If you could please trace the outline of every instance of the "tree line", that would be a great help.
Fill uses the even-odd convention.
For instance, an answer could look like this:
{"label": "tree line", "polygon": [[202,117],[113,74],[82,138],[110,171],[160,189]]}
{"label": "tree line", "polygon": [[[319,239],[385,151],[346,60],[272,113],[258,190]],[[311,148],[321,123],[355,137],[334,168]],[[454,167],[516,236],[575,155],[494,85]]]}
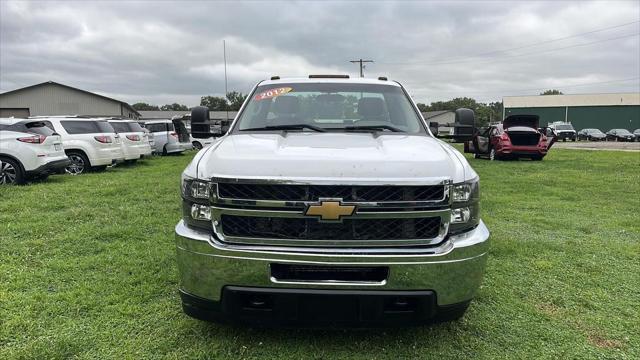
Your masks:
{"label": "tree line", "polygon": [[[500,101],[487,103],[477,102],[474,98],[463,97],[461,98],[456,98],[446,101],[442,101],[432,102],[428,105],[421,103],[416,103],[421,112],[438,111],[454,111],[459,108],[467,108],[475,111],[476,116],[476,120],[481,126],[489,124],[491,122],[501,121],[503,114],[503,103]],[[538,95],[563,95],[561,91],[554,89],[546,90]]]}
{"label": "tree line", "polygon": [[[248,96],[240,92],[233,91],[228,93],[226,97],[212,96],[202,96],[201,98],[200,105],[208,107],[210,111],[238,111],[247,97]],[[142,111],[188,111],[191,109],[183,104],[176,103],[170,104],[166,104],[161,106],[153,105],[143,102],[139,102],[132,105],[135,110]]]}

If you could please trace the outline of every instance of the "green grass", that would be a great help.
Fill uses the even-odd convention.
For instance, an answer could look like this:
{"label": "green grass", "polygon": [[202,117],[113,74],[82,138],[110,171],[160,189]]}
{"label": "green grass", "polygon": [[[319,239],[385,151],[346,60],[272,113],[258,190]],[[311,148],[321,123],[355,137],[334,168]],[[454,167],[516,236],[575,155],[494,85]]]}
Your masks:
{"label": "green grass", "polygon": [[555,150],[543,161],[493,162],[470,159],[481,176],[483,218],[493,235],[485,282],[462,321],[426,327],[402,329],[299,331],[295,330],[265,330],[209,324],[190,319],[182,313],[178,299],[173,227],[180,217],[179,176],[193,154],[149,159],[135,166],[110,169],[103,173],[78,176],[52,176],[48,181],[27,186],[0,188],[0,359],[27,358],[288,358],[359,358],[363,359],[446,358],[640,358],[640,153]]}

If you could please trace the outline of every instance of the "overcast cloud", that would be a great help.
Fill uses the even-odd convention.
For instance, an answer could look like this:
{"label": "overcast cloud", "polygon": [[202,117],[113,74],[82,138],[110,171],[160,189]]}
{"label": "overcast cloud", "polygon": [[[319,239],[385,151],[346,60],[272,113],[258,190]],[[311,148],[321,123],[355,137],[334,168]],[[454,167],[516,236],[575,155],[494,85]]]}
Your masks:
{"label": "overcast cloud", "polygon": [[[363,58],[375,60],[364,70],[367,77],[387,76],[403,83],[417,102],[430,102],[468,95],[482,101],[493,101],[509,95],[536,94],[547,88],[558,88],[567,93],[640,91],[640,1],[554,2],[314,2],[115,2],[22,2],[0,1],[0,92],[50,80],[111,96],[130,103],[141,101],[156,104],[179,102],[190,106],[197,105],[201,95],[220,95],[224,93],[223,38],[227,44],[229,89],[247,93],[255,83],[272,75],[301,76],[312,73],[346,73],[357,77],[359,69],[348,60]],[[586,32],[590,33],[558,41],[544,42]]]}

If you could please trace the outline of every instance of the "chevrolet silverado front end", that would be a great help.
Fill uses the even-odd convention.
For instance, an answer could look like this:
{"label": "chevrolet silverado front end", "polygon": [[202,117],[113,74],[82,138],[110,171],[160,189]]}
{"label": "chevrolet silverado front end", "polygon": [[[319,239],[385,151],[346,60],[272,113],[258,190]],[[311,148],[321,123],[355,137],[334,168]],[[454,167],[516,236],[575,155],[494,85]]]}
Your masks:
{"label": "chevrolet silverado front end", "polygon": [[[461,154],[451,146],[433,137],[413,102],[400,84],[382,79],[314,78],[304,79],[275,79],[257,84],[227,134],[197,154],[182,176],[183,218],[175,228],[183,310],[198,319],[282,325],[345,325],[412,324],[459,318],[465,312],[481,281],[487,256],[489,232],[479,217],[479,177]],[[197,107],[192,113],[192,126],[209,115]]]}

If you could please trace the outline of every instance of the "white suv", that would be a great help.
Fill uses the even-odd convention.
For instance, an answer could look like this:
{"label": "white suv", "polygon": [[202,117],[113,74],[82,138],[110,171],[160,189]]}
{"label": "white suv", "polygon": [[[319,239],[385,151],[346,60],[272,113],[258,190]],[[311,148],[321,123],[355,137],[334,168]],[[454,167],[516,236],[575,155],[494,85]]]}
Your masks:
{"label": "white suv", "polygon": [[116,134],[112,126],[103,118],[61,117],[44,117],[39,119],[48,121],[52,124],[55,131],[61,135],[64,148],[66,153],[71,161],[71,163],[66,169],[67,172],[74,175],[82,173],[89,170],[99,171],[103,170],[109,165],[124,161],[124,155],[120,144],[121,140],[118,134]]}
{"label": "white suv", "polygon": [[116,132],[116,133],[120,135],[121,145],[124,155],[125,161],[134,162],[146,156],[150,156],[152,151],[148,140],[148,136],[140,125],[136,121],[130,120],[109,120],[109,122]]}
{"label": "white suv", "polygon": [[63,150],[60,136],[48,127],[46,122],[36,120],[7,118],[0,118],[0,184],[21,184],[32,178],[45,178],[51,174],[61,172],[70,162]]}

